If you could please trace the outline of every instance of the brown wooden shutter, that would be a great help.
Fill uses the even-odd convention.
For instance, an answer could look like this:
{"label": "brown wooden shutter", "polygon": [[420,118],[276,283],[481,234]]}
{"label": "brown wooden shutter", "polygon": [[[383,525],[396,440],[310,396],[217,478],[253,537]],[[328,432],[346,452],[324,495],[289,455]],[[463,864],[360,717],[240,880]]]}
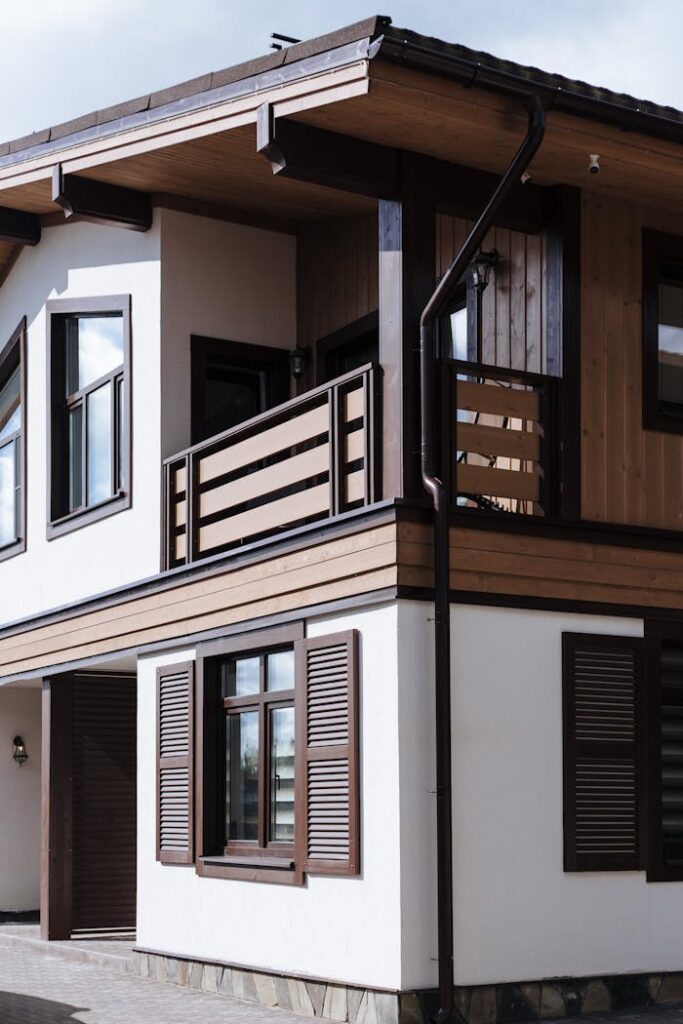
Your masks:
{"label": "brown wooden shutter", "polygon": [[352,875],[360,872],[358,698],[358,633],[354,630],[337,634],[297,641],[297,691],[296,695],[297,743],[296,866],[310,873]]}
{"label": "brown wooden shutter", "polygon": [[563,639],[564,741],[564,847],[565,871],[634,870],[642,867],[640,753],[644,650],[642,639],[565,633]]}
{"label": "brown wooden shutter", "polygon": [[194,670],[193,661],[166,666],[157,670],[158,744],[158,802],[157,825],[157,859],[163,863],[188,864],[194,861],[193,789]]}

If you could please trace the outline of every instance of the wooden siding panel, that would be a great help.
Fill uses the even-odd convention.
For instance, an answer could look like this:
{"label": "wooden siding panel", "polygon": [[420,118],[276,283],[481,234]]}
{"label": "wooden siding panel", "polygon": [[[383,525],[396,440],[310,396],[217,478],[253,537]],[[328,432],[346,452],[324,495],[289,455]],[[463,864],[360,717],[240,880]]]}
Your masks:
{"label": "wooden siding panel", "polygon": [[681,435],[646,431],[642,429],[642,280],[641,235],[643,228],[683,234],[683,217],[616,199],[584,193],[582,207],[582,324],[581,359],[582,415],[581,420],[582,514],[585,519],[674,530],[683,528],[683,439]]}

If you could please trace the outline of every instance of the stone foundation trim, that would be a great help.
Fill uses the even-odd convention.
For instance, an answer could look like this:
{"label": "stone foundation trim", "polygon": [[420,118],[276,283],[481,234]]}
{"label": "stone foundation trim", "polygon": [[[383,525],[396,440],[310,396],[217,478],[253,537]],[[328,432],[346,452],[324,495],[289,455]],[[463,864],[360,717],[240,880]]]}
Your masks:
{"label": "stone foundation trim", "polygon": [[132,971],[137,975],[221,995],[229,996],[268,1007],[281,1007],[303,1016],[353,1024],[400,1024],[400,998],[398,993],[346,986],[342,984],[275,974],[238,967],[136,949],[133,953]]}
{"label": "stone foundation trim", "polygon": [[[683,1002],[683,972],[608,976],[577,979],[566,978],[529,982],[454,988],[454,1002],[460,1024],[515,1024],[554,1018],[571,1017]],[[427,1024],[438,1007],[438,993],[431,991],[400,995],[399,1024]]]}

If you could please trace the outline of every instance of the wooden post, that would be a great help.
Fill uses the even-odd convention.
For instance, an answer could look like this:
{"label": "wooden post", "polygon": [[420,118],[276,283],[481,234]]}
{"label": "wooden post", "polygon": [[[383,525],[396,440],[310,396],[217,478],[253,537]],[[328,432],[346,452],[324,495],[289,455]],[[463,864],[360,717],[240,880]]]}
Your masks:
{"label": "wooden post", "polygon": [[419,445],[419,382],[418,349],[420,315],[435,286],[436,258],[435,199],[428,175],[423,172],[421,159],[413,154],[406,153],[401,156],[401,200],[379,200],[379,350],[383,373],[383,497],[423,498],[420,480]]}

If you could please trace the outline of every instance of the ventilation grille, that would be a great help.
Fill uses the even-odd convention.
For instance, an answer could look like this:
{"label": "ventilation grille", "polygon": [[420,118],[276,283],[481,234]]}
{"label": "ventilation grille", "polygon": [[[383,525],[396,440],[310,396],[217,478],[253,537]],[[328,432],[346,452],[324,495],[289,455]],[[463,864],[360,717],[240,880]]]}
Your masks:
{"label": "ventilation grille", "polygon": [[349,771],[347,759],[312,762],[308,768],[308,857],[317,860],[347,861],[349,856]]}

